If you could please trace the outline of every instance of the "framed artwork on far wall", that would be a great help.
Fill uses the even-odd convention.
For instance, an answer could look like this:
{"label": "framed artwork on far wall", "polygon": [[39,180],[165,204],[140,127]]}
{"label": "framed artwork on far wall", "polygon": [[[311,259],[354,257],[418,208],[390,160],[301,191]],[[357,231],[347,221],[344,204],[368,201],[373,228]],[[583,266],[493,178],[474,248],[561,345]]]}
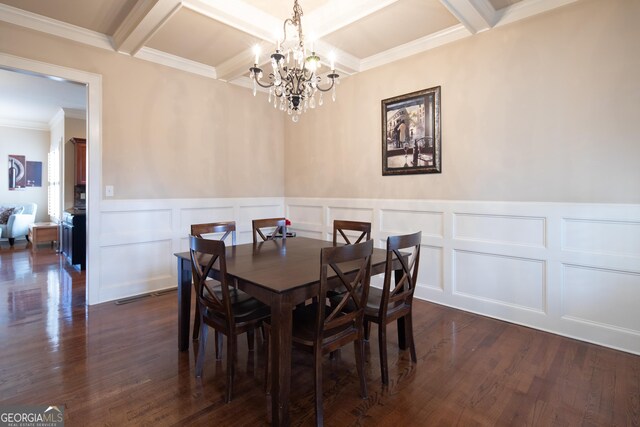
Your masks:
{"label": "framed artwork on far wall", "polygon": [[10,190],[17,190],[24,189],[26,185],[26,160],[24,155],[8,155],[8,179],[9,177],[8,188]]}
{"label": "framed artwork on far wall", "polygon": [[441,87],[435,87],[383,100],[381,104],[382,116],[382,175],[396,175],[419,174],[441,173],[441,136],[440,97]]}

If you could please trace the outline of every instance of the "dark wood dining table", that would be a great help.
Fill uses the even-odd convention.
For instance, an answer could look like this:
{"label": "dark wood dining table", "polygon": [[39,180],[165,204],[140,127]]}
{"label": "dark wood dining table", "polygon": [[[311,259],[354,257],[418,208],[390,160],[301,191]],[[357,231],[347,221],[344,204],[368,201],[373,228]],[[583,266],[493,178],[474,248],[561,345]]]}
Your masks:
{"label": "dark wood dining table", "polygon": [[[295,306],[315,296],[318,291],[320,271],[320,250],[324,247],[332,246],[333,242],[301,237],[295,237],[226,247],[227,272],[231,279],[236,279],[240,289],[271,307],[271,339],[270,354],[272,378],[271,400],[272,404],[272,426],[290,425],[289,408],[291,372],[292,324],[292,311]],[[180,352],[188,350],[189,342],[192,278],[189,252],[175,253],[178,263],[178,344]],[[384,273],[387,251],[375,248],[372,258],[372,275]],[[404,326],[399,321],[398,328],[400,347],[405,349]]]}

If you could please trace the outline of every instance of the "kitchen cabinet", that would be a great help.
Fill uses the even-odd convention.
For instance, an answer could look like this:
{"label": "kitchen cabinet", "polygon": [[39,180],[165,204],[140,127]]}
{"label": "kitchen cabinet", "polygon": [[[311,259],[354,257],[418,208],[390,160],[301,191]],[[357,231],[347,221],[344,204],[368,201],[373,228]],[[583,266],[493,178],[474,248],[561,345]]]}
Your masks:
{"label": "kitchen cabinet", "polygon": [[75,148],[75,185],[85,185],[86,183],[87,170],[86,163],[86,149],[87,151],[86,139],[82,138],[71,138]]}

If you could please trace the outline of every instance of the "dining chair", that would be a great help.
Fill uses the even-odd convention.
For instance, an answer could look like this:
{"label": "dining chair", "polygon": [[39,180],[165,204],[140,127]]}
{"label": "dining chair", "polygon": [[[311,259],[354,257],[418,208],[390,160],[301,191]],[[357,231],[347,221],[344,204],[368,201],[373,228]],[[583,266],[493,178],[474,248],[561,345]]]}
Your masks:
{"label": "dining chair", "polygon": [[236,245],[236,225],[235,221],[226,221],[222,222],[217,222],[197,224],[191,224],[191,235],[196,236],[201,238],[205,235],[224,233],[218,240],[222,240],[225,241],[230,235],[232,245]]}
{"label": "dining chair", "polygon": [[[359,243],[363,240],[369,240],[371,235],[371,223],[369,222],[352,221],[344,220],[334,220],[333,227],[333,246],[337,244],[338,233],[340,235],[347,245],[355,243]],[[356,231],[361,233],[353,243],[345,232],[343,231]]]}
{"label": "dining chair", "polygon": [[[404,330],[406,341],[409,347],[411,359],[413,363],[417,361],[412,323],[412,303],[417,280],[420,254],[421,232],[412,233],[414,234],[387,237],[387,250],[384,280],[382,289],[372,287],[369,293],[368,301],[364,313],[364,326],[365,340],[369,339],[370,322],[377,323],[379,327],[378,331],[381,377],[383,384],[389,384],[386,337],[386,326],[400,318],[404,318]],[[397,270],[393,269],[394,260],[402,267]],[[392,285],[392,274],[394,278],[394,285]]]}
{"label": "dining chair", "polygon": [[[252,220],[253,243],[258,243],[258,236],[263,240],[261,241],[271,240],[277,237],[279,238],[286,239],[287,232],[286,219],[284,218],[268,218],[266,219],[258,219]],[[262,232],[264,228],[274,228],[271,232],[266,234]]]}
{"label": "dining chair", "polygon": [[[364,369],[364,334],[363,323],[364,309],[368,298],[371,270],[371,257],[373,250],[373,240],[362,243],[321,249],[319,289],[311,304],[296,307],[293,313],[292,341],[295,346],[311,349],[314,356],[314,373],[316,425],[321,426],[323,422],[323,401],[322,368],[323,356],[333,352],[349,343],[354,341],[356,364],[356,368],[359,376],[361,397],[366,399],[367,393]],[[328,291],[338,282],[347,289],[335,306],[326,305]],[[269,365],[269,350],[270,332],[267,339],[266,386],[269,391],[271,380]],[[348,306],[352,307],[351,311],[344,310]],[[270,330],[266,322],[266,329]]]}
{"label": "dining chair", "polygon": [[[195,224],[191,224],[191,235],[201,238],[208,235],[214,234],[225,233],[218,239],[225,241],[230,235],[231,239],[232,245],[236,245],[236,225],[235,221],[225,221],[223,222],[218,222]],[[193,329],[192,340],[198,340],[200,329],[200,319],[198,306],[196,303]],[[215,338],[216,358],[220,360],[222,352],[222,339],[216,331]],[[232,298],[233,300],[244,299],[249,299],[248,295],[236,289]]]}
{"label": "dining chair", "polygon": [[[237,336],[246,332],[248,337],[248,345],[250,353],[254,348],[254,330],[261,325],[264,320],[269,318],[270,312],[269,307],[253,298],[235,302],[231,299],[232,291],[227,275],[225,248],[225,241],[203,239],[195,236],[190,236],[190,253],[193,277],[196,284],[197,304],[199,308],[200,326],[200,337],[199,348],[196,363],[196,377],[202,376],[204,362],[208,327],[212,327],[218,332],[227,336],[227,379],[226,402],[231,402],[234,373],[234,367],[237,356]],[[209,278],[215,263],[217,267],[219,285]]]}

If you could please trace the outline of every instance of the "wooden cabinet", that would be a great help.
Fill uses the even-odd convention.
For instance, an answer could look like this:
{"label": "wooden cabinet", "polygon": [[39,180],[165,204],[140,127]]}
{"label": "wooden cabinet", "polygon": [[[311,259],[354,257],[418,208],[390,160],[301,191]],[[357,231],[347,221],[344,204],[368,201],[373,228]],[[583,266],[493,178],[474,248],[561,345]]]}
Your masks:
{"label": "wooden cabinet", "polygon": [[71,138],[71,140],[74,144],[75,150],[75,185],[85,185],[86,183],[87,170],[86,163],[86,151],[87,147],[86,143],[86,139],[80,138]]}
{"label": "wooden cabinet", "polygon": [[79,265],[81,270],[85,270],[86,260],[86,214],[72,214],[65,212],[61,226],[61,251],[69,263],[74,266]]}

